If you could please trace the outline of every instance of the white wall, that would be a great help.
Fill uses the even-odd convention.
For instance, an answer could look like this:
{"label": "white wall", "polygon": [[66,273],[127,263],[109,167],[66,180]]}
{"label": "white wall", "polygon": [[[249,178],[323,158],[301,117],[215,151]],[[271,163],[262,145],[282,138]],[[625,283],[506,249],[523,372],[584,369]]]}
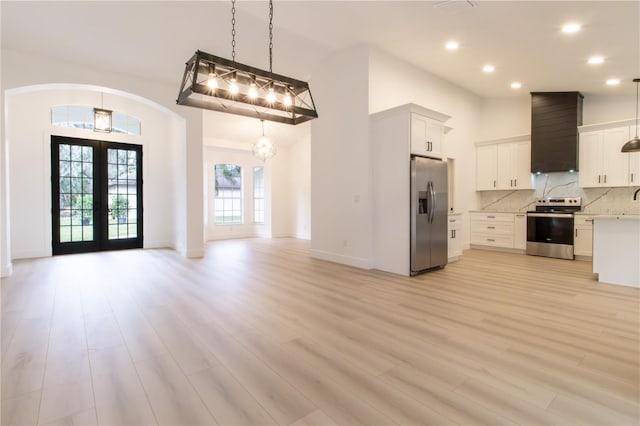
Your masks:
{"label": "white wall", "polygon": [[[413,103],[452,116],[445,124],[453,129],[445,136],[445,150],[447,157],[454,159],[454,211],[464,213],[477,207],[478,199],[475,189],[475,152],[474,143],[477,134],[480,117],[481,99],[472,93],[434,75],[411,65],[377,49],[371,49],[369,61],[369,112],[374,113],[408,103]],[[469,243],[469,232],[463,232],[463,237],[467,248]],[[462,217],[463,224],[468,224],[468,218],[465,213]],[[463,230],[469,227],[463,226]]]}
{"label": "white wall", "polygon": [[[213,240],[235,238],[242,238],[260,236],[271,237],[271,210],[270,206],[271,178],[271,160],[264,162],[252,155],[249,151],[216,147],[205,146],[205,159],[206,177],[205,186],[205,208],[206,232],[207,240]],[[214,187],[215,165],[224,163],[239,165],[242,171],[242,202],[243,220],[241,224],[234,224],[216,225],[214,216],[215,208]],[[265,224],[254,224],[253,219],[253,167],[263,166],[265,179]]]}
{"label": "white wall", "polygon": [[630,119],[635,118],[635,103],[636,99],[634,95],[625,96],[621,95],[601,96],[592,96],[586,95],[583,104],[583,125],[595,124],[600,123]]}
{"label": "white wall", "polygon": [[[8,119],[7,140],[11,150],[9,157],[9,167],[11,222],[11,250],[14,259],[20,258],[50,256],[52,235],[51,222],[51,136],[56,135],[143,145],[143,158],[144,248],[174,247],[174,236],[172,208],[174,202],[172,194],[166,190],[172,186],[173,174],[171,163],[171,136],[176,119],[167,119],[167,115],[157,109],[122,96],[85,89],[66,89],[62,90],[43,90],[13,93],[7,96],[6,110]],[[142,121],[142,136],[98,133],[88,130],[51,126],[51,107],[55,105],[95,105],[136,117]]]}
{"label": "white wall", "polygon": [[307,135],[298,142],[290,147],[289,152],[289,192],[291,195],[291,216],[292,235],[301,239],[311,239],[311,169],[311,152],[310,135]]}
{"label": "white wall", "polygon": [[[529,93],[525,96],[521,96],[505,98],[486,98],[481,100],[481,109],[478,133],[474,140],[479,141],[496,139],[526,134],[530,134],[531,128],[531,99]],[[599,95],[585,95],[583,102],[583,125],[593,124],[634,118],[635,110],[635,96],[613,95],[609,96]]]}
{"label": "white wall", "polygon": [[473,138],[473,141],[480,141],[497,139],[521,135],[530,134],[531,122],[531,98],[528,93],[526,96],[517,96],[506,98],[485,98],[481,100],[480,114],[478,132]]}
{"label": "white wall", "polygon": [[[173,154],[177,162],[172,169],[175,179],[173,187],[175,220],[174,229],[175,246],[182,254],[190,256],[200,256],[203,252],[203,234],[202,149],[202,111],[194,108],[175,106],[176,87],[148,80],[90,68],[89,66],[71,64],[54,60],[41,56],[34,56],[24,52],[2,49],[2,90],[7,90],[39,84],[66,83],[94,85],[100,87],[121,90],[154,102],[176,112],[186,120],[186,125],[178,124],[167,133],[178,139],[177,146],[167,147]],[[8,250],[1,250],[3,272],[10,264]],[[6,113],[3,117],[3,148],[11,150],[10,146],[6,146],[4,127],[12,123],[6,122]],[[0,247],[7,246],[8,232],[3,232]],[[8,192],[3,190],[1,197],[8,197]],[[3,198],[0,207],[5,203]]]}
{"label": "white wall", "polygon": [[467,91],[378,50],[363,45],[338,52],[323,61],[323,67],[313,74],[312,84],[320,118],[312,123],[311,135],[312,251],[312,256],[360,267],[368,268],[372,266],[373,221],[371,193],[371,171],[369,137],[369,114],[408,103],[414,103],[452,116],[446,124],[454,129],[446,137],[447,155],[455,160],[455,210],[463,212],[477,207],[478,198],[475,192],[475,157],[472,153],[480,114],[480,99]]}
{"label": "white wall", "polygon": [[320,69],[315,70],[311,83],[319,118],[311,122],[311,200],[311,256],[360,267],[367,268],[371,267],[372,247],[372,226],[368,127],[369,119],[368,48],[357,47],[337,52],[324,60]]}

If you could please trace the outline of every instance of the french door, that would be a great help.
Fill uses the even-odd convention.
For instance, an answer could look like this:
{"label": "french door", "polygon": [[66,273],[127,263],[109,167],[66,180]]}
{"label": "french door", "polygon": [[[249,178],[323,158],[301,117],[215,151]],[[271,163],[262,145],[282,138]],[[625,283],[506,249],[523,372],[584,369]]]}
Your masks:
{"label": "french door", "polygon": [[52,185],[52,246],[54,255],[118,249],[141,248],[143,243],[142,227],[142,150],[140,145],[125,144],[57,136],[51,136]]}

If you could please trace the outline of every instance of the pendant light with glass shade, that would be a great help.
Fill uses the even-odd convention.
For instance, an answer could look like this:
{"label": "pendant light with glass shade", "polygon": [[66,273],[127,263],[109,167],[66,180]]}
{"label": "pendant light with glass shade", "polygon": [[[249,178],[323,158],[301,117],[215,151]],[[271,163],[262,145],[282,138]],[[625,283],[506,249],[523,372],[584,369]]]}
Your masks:
{"label": "pendant light with glass shade", "polygon": [[638,102],[639,96],[638,87],[640,82],[640,78],[633,79],[633,81],[636,85],[636,120],[635,131],[636,129],[635,137],[630,140],[623,145],[621,152],[640,152],[640,139],[638,135]]}
{"label": "pendant light with glass shade", "polygon": [[252,145],[252,151],[253,155],[259,158],[263,161],[274,156],[276,152],[275,146],[273,144],[264,134],[264,120],[260,120],[262,125],[262,135],[258,141]]}

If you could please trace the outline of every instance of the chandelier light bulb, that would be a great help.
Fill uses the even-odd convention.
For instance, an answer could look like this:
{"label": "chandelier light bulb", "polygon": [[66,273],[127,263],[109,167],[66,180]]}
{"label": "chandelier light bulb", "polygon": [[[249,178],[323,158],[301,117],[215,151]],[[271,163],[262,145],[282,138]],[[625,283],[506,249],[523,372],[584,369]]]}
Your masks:
{"label": "chandelier light bulb", "polygon": [[268,89],[268,93],[266,97],[266,101],[269,103],[275,103],[276,99],[276,97],[273,86]]}
{"label": "chandelier light bulb", "polygon": [[292,105],[293,103],[293,101],[291,95],[288,93],[287,92],[283,100],[284,105],[288,107]]}
{"label": "chandelier light bulb", "polygon": [[218,88],[217,78],[216,77],[214,73],[210,73],[209,76],[207,83],[207,85],[209,88],[214,90]]}
{"label": "chandelier light bulb", "polygon": [[235,95],[239,93],[239,88],[236,79],[236,72],[234,71],[231,75],[229,86],[229,91],[231,95]]}
{"label": "chandelier light bulb", "polygon": [[248,95],[250,99],[256,99],[258,95],[258,92],[255,84],[253,83],[252,82],[248,91]]}
{"label": "chandelier light bulb", "polygon": [[239,88],[235,80],[236,79],[232,79],[230,84],[229,87],[229,92],[233,95],[235,95],[239,93]]}
{"label": "chandelier light bulb", "polygon": [[264,136],[263,136],[259,139],[258,144],[258,152],[262,154],[265,154],[269,152],[272,144],[268,138]]}

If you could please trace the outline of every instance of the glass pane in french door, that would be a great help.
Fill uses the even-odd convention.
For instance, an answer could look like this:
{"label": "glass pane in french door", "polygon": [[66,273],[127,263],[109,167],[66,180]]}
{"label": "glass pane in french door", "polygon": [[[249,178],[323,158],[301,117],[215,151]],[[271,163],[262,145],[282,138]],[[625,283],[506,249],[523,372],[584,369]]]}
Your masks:
{"label": "glass pane in french door", "polygon": [[137,238],[137,219],[138,215],[137,208],[137,190],[138,186],[136,166],[138,162],[137,154],[135,150],[108,148],[107,153],[108,230],[108,240]]}
{"label": "glass pane in french door", "polygon": [[94,241],[93,190],[94,181],[93,170],[93,161],[94,155],[92,146],[86,146],[66,144],[59,144],[59,221],[60,243]]}

